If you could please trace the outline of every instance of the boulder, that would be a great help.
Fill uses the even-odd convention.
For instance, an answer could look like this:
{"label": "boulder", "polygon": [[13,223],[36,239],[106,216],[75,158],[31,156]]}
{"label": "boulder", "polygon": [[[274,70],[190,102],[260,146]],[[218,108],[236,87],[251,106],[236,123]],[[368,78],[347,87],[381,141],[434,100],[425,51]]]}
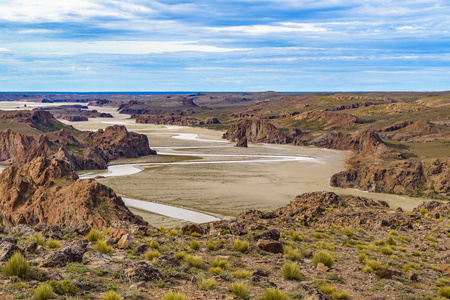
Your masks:
{"label": "boulder", "polygon": [[82,262],[83,256],[86,251],[84,248],[76,246],[69,246],[64,248],[63,247],[62,252],[69,258],[67,259],[71,262]]}
{"label": "boulder", "polygon": [[393,276],[398,276],[402,275],[402,273],[396,270],[392,269],[379,269],[381,270],[377,270],[374,272],[377,277],[384,279],[392,279]]}
{"label": "boulder", "polygon": [[130,234],[124,234],[120,239],[117,244],[117,247],[121,249],[131,249],[133,244],[133,239]]}
{"label": "boulder", "polygon": [[283,253],[284,247],[282,243],[277,241],[263,240],[259,240],[257,244],[258,247],[263,250],[268,252],[275,253]]}
{"label": "boulder", "polygon": [[16,252],[22,252],[21,250],[16,244],[8,242],[9,241],[2,241],[0,244],[0,262],[2,262],[6,261]]}
{"label": "boulder", "polygon": [[128,230],[119,228],[114,228],[108,232],[105,236],[104,239],[109,245],[113,245],[117,244],[122,237],[127,234],[128,234]]}
{"label": "boulder", "polygon": [[54,251],[53,251],[41,258],[37,259],[39,267],[49,268],[50,267],[65,267],[68,262],[69,262],[69,257],[61,250],[56,250]]}
{"label": "boulder", "polygon": [[151,266],[145,261],[141,261],[137,262],[132,262],[124,264],[123,268],[121,272],[122,278],[123,278],[132,282],[147,281],[154,281],[159,280],[163,278],[161,273],[156,269]]}
{"label": "boulder", "polygon": [[80,220],[75,226],[75,231],[79,234],[84,236],[88,234],[91,229],[91,228],[87,223],[85,220]]}
{"label": "boulder", "polygon": [[279,230],[275,229],[273,229],[264,232],[259,235],[255,235],[254,238],[256,240],[261,240],[259,239],[268,240],[274,240],[278,241],[280,238],[280,234]]}
{"label": "boulder", "polygon": [[[9,233],[15,236],[28,236],[35,232],[35,231],[30,225],[24,224],[18,224],[9,230]],[[0,193],[1,195],[1,191]]]}
{"label": "boulder", "polygon": [[188,224],[187,224],[182,227],[182,232],[186,234],[190,234],[194,233],[203,234],[201,235],[205,234],[205,230],[201,228],[198,224],[192,223]]}
{"label": "boulder", "polygon": [[88,251],[83,254],[82,261],[83,264],[88,265],[92,267],[104,268],[108,268],[110,265],[109,263],[111,259],[108,255],[100,253],[100,252],[92,250],[93,251]]}

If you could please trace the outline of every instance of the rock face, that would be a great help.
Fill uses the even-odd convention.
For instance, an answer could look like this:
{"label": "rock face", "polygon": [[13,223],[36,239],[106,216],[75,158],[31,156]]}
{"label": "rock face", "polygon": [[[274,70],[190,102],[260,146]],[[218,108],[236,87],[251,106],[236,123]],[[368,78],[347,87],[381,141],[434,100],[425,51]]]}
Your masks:
{"label": "rock face", "polygon": [[50,225],[70,226],[75,227],[80,221],[85,220],[88,225],[94,228],[103,228],[114,221],[122,220],[140,224],[146,223],[140,218],[134,215],[128,210],[121,199],[109,188],[93,180],[79,180],[71,165],[64,161],[40,157],[19,167],[14,166],[4,170],[0,175],[0,216],[7,228],[18,224],[25,224],[34,225],[40,222],[44,222]]}
{"label": "rock face", "polygon": [[284,144],[287,142],[287,138],[285,134],[278,130],[275,126],[268,122],[256,119],[247,120],[241,120],[231,125],[229,129],[221,138],[226,139],[233,141],[238,141],[245,136],[249,142],[254,143],[261,143]]}
{"label": "rock face", "polygon": [[434,196],[448,198],[450,195],[450,158],[435,158],[433,159],[427,159],[411,161],[396,161],[388,163],[377,163],[365,164],[355,163],[348,167],[346,171],[341,172],[332,176],[330,182],[332,186],[363,189],[364,190],[374,192],[383,192],[412,195],[421,195]]}
{"label": "rock face", "polygon": [[247,148],[248,146],[247,138],[248,137],[244,136],[242,137],[241,137],[235,146],[238,147],[243,147]]}
{"label": "rock face", "polygon": [[204,122],[192,117],[176,116],[144,115],[134,115],[131,117],[136,118],[136,123],[164,125],[176,125],[183,126],[202,125],[205,123]]}
{"label": "rock face", "polygon": [[[121,158],[135,158],[139,156],[152,155],[156,154],[156,151],[150,149],[148,139],[145,135],[128,132],[125,126],[114,125],[102,130],[101,129],[96,132],[84,132],[76,138],[68,131],[63,129],[38,136],[26,135],[9,130],[0,131],[0,163],[7,164],[29,162],[37,157],[51,157],[62,160],[67,160],[76,170],[85,169],[106,169],[109,161]],[[77,152],[68,150],[68,146],[78,150]]]}

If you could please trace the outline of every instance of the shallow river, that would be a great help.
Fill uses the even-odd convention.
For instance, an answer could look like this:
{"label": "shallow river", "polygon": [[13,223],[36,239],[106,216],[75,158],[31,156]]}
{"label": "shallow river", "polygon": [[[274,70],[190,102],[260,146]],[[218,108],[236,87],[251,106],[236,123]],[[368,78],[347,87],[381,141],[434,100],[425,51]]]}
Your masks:
{"label": "shallow river", "polygon": [[[399,206],[406,210],[410,210],[425,200],[394,195],[371,193],[350,189],[333,188],[329,186],[329,177],[343,169],[346,153],[342,151],[281,145],[249,145],[249,148],[235,148],[234,144],[221,139],[221,133],[205,129],[176,126],[162,126],[146,124],[137,124],[126,115],[118,114],[114,108],[95,107],[98,111],[112,113],[113,119],[95,118],[85,122],[63,122],[71,125],[80,130],[96,130],[114,124],[126,125],[129,130],[145,134],[149,137],[151,147],[158,152],[159,160],[149,157],[111,162],[107,170],[79,172],[80,178],[93,178],[99,176],[104,178],[98,180],[111,187],[123,198],[126,205],[136,213],[141,215],[154,226],[166,225],[173,226],[188,222],[207,222],[224,218],[228,219],[243,211],[250,209],[270,210],[288,204],[297,194],[320,190],[331,191],[341,194],[351,194],[386,201],[394,208]],[[10,110],[15,108],[28,109],[40,105],[36,103],[12,103],[0,103]]]}

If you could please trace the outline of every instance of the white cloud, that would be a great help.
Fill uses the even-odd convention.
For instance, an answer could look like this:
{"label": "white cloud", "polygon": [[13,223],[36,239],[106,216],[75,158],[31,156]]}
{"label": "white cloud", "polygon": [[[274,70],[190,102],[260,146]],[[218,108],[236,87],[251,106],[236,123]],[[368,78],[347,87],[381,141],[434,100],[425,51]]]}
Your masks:
{"label": "white cloud", "polygon": [[279,23],[279,25],[262,25],[240,26],[234,26],[224,27],[210,28],[214,31],[220,32],[241,33],[253,35],[280,33],[305,32],[324,32],[328,30],[322,27],[318,27],[314,24],[302,23],[297,23],[285,22],[283,23]]}
{"label": "white cloud", "polygon": [[15,22],[37,23],[38,22],[55,22],[80,21],[95,17],[132,18],[135,13],[152,13],[151,9],[145,6],[121,1],[95,0],[82,0],[66,1],[62,0],[58,1],[52,0],[4,0],[0,5],[0,19]]}
{"label": "white cloud", "polygon": [[10,52],[10,50],[6,48],[0,48],[0,52]]}
{"label": "white cloud", "polygon": [[20,34],[46,34],[55,32],[54,30],[42,29],[27,29],[25,30],[21,30],[16,33]]}
{"label": "white cloud", "polygon": [[249,50],[246,48],[224,48],[207,45],[201,45],[194,41],[172,41],[168,42],[162,41],[96,41],[94,42],[34,42],[16,43],[8,44],[9,48],[15,51],[28,53],[51,54],[56,53],[60,55],[91,54],[149,54],[179,52],[185,51],[204,52],[214,53]]}

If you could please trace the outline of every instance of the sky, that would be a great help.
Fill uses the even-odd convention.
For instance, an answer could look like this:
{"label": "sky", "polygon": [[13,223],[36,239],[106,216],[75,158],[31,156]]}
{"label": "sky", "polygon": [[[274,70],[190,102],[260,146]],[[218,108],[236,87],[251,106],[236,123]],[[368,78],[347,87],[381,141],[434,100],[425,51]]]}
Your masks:
{"label": "sky", "polygon": [[0,0],[0,91],[65,91],[69,92],[172,91],[354,91],[435,91],[450,90],[450,0],[265,0],[261,1],[241,0],[76,0],[72,1],[42,0]]}

